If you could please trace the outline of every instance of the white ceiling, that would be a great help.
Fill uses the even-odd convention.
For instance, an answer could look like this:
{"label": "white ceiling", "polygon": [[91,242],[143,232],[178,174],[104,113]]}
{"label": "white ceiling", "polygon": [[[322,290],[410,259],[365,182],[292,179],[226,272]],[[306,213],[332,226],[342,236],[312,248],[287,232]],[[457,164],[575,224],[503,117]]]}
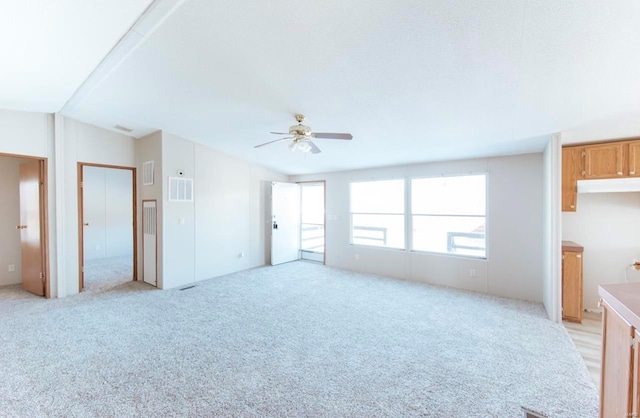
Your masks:
{"label": "white ceiling", "polygon": [[[161,128],[229,154],[290,174],[297,174],[450,159],[540,151],[545,143],[541,136],[563,130],[572,141],[603,139],[610,135],[640,135],[640,3],[636,0],[435,0],[429,1],[399,0],[383,2],[330,0],[303,3],[292,0],[251,1],[223,0],[187,0],[87,94],[62,113],[112,130],[116,124],[132,128],[138,137]],[[55,12],[47,27],[58,43],[75,49],[69,64],[24,78],[25,94],[15,87],[5,99],[5,85],[0,83],[0,107],[27,108],[30,101],[40,106],[30,110],[59,111],[61,93],[71,90],[119,37],[103,34],[90,40],[76,34],[98,32],[85,29],[103,23],[101,19],[83,23],[85,30],[66,28],[68,19]],[[319,132],[352,132],[354,141],[315,140],[324,153],[314,155],[289,152],[284,142],[254,150],[252,146],[278,138],[268,131],[286,131],[296,112],[307,115],[306,123]],[[148,2],[117,2],[103,26],[122,36]],[[96,2],[69,2],[74,16],[90,16]],[[50,55],[38,49],[28,52],[45,65]],[[68,83],[45,82],[63,75]],[[77,50],[93,58],[77,59]],[[102,7],[109,10],[114,1],[104,1]]]}
{"label": "white ceiling", "polygon": [[0,0],[0,108],[53,113],[59,111],[67,101],[153,0]]}

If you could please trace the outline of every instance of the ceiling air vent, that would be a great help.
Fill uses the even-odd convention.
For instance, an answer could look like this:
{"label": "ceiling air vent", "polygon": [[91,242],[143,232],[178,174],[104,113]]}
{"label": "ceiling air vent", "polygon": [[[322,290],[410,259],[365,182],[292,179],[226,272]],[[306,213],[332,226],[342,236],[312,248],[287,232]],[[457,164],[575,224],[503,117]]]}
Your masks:
{"label": "ceiling air vent", "polygon": [[115,125],[114,128],[121,131],[128,133],[130,133],[134,130],[120,125]]}

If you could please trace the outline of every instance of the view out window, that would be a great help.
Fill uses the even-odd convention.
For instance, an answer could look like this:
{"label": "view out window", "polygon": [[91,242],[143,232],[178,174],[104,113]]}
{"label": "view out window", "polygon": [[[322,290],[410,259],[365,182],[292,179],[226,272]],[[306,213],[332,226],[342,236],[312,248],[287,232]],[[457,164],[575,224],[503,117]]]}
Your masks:
{"label": "view out window", "polygon": [[403,249],[405,241],[405,227],[404,214],[405,210],[404,187],[404,180],[385,180],[383,181],[355,182],[350,184],[351,237],[351,244],[386,247]]}
{"label": "view out window", "polygon": [[480,175],[411,179],[411,209],[413,229],[412,242],[412,250],[465,255],[486,258],[485,226],[486,222],[486,175]]}

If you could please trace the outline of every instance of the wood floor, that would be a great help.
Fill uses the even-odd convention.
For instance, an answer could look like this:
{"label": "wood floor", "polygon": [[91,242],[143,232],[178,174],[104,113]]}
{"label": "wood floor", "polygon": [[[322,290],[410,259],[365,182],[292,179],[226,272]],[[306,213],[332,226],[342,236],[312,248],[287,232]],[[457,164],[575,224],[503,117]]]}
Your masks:
{"label": "wood floor", "polygon": [[601,338],[601,314],[596,313],[584,312],[582,324],[563,321],[565,327],[585,362],[597,389],[600,390],[601,353],[602,349]]}

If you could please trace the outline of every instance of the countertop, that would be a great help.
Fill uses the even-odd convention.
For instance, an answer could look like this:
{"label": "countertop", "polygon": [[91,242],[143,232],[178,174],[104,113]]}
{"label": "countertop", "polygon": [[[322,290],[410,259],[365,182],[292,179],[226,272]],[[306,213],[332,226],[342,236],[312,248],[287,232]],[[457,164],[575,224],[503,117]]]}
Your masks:
{"label": "countertop", "polygon": [[572,241],[568,241],[564,240],[562,242],[562,251],[579,252],[583,252],[583,246],[580,245]]}
{"label": "countertop", "polygon": [[640,282],[629,283],[609,284],[599,286],[599,294],[605,302],[615,310],[628,322],[636,329],[640,329]]}

